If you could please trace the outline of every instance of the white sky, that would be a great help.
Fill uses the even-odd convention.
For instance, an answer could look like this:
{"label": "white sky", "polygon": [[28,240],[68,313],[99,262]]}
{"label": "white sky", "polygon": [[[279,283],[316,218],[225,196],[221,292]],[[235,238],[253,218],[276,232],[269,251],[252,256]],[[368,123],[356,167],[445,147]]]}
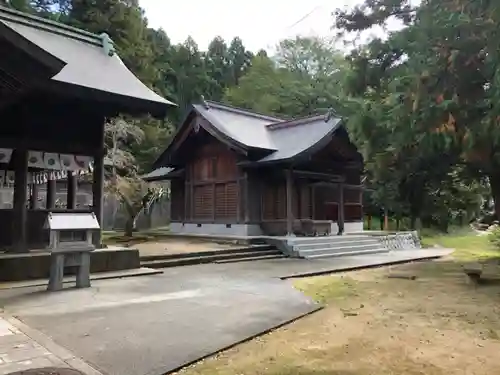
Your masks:
{"label": "white sky", "polygon": [[326,37],[335,35],[331,28],[333,21],[331,14],[335,9],[357,4],[361,0],[229,0],[183,0],[179,1],[165,0],[140,0],[140,5],[144,8],[151,27],[158,28],[162,27],[174,43],[183,42],[188,36],[192,36],[202,50],[206,49],[210,41],[216,36],[222,36],[228,43],[234,36],[239,36],[247,48],[255,52],[261,48],[272,49],[279,40],[298,35],[316,35]]}

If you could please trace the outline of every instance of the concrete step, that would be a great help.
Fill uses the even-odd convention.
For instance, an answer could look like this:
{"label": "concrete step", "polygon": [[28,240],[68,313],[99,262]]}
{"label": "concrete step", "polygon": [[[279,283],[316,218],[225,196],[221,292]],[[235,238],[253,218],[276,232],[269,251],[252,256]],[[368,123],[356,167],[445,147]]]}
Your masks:
{"label": "concrete step", "polygon": [[338,248],[334,247],[333,248],[328,246],[319,247],[296,250],[299,254],[312,254],[318,251],[328,251],[332,253],[345,252],[350,252],[367,250],[381,248],[386,248],[381,244],[371,244],[367,245],[359,245],[339,247]]}
{"label": "concrete step", "polygon": [[196,258],[206,256],[210,256],[228,254],[245,254],[249,252],[260,251],[270,251],[272,250],[277,251],[275,247],[271,245],[267,244],[261,245],[251,245],[237,248],[227,249],[222,249],[198,252],[184,253],[167,254],[163,254],[144,256],[140,257],[141,262],[144,261],[169,260],[189,258]]}
{"label": "concrete step", "polygon": [[293,248],[296,251],[310,250],[326,248],[335,249],[357,248],[360,247],[371,247],[375,246],[378,247],[382,244],[375,240],[368,240],[366,241],[337,242],[336,241],[330,242],[320,242],[312,244],[294,245]]}
{"label": "concrete step", "polygon": [[369,236],[347,235],[341,236],[327,236],[305,237],[296,237],[288,239],[287,242],[292,245],[301,245],[312,244],[320,242],[343,241],[354,241],[361,240],[374,239],[374,237]]}
{"label": "concrete step", "polygon": [[282,257],[283,255],[280,251],[276,249],[266,250],[250,251],[235,253],[229,253],[223,252],[216,254],[205,254],[199,253],[199,256],[192,256],[188,254],[184,257],[180,257],[164,259],[160,259],[141,261],[141,266],[155,269],[179,266],[200,264],[213,263],[220,261],[247,259],[247,260],[254,259],[258,259],[262,257]]}
{"label": "concrete step", "polygon": [[318,251],[318,253],[314,254],[310,254],[303,257],[306,259],[315,259],[328,258],[346,256],[351,256],[362,255],[373,254],[388,253],[390,250],[383,248],[377,248],[371,249],[354,251],[340,252],[334,253],[330,253],[326,250],[325,252]]}
{"label": "concrete step", "polygon": [[286,257],[281,253],[276,255],[258,256],[245,258],[235,259],[221,260],[214,262],[219,264],[232,263],[247,262],[251,261],[264,260],[281,259]]}

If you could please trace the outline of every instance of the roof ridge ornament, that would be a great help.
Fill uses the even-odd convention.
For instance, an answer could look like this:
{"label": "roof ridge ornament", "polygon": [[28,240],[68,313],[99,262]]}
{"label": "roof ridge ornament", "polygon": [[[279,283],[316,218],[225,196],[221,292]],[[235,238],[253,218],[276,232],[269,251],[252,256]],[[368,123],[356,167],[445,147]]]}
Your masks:
{"label": "roof ridge ornament", "polygon": [[329,122],[332,118],[336,116],[336,114],[335,110],[331,107],[330,107],[325,115],[324,121],[327,122]]}
{"label": "roof ridge ornament", "polygon": [[99,35],[101,39],[103,47],[104,50],[107,55],[111,57],[114,56],[115,52],[115,48],[112,40],[108,34],[103,32]]}
{"label": "roof ridge ornament", "polygon": [[201,97],[201,103],[205,109],[209,110],[210,108],[210,106],[206,101],[203,95],[199,96]]}

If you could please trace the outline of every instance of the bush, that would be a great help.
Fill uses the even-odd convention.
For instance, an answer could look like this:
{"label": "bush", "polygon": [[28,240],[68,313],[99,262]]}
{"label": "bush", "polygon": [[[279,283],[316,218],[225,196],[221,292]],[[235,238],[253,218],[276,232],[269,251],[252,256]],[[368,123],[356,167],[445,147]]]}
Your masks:
{"label": "bush", "polygon": [[500,227],[497,226],[490,234],[488,237],[490,242],[495,248],[496,249],[500,249]]}

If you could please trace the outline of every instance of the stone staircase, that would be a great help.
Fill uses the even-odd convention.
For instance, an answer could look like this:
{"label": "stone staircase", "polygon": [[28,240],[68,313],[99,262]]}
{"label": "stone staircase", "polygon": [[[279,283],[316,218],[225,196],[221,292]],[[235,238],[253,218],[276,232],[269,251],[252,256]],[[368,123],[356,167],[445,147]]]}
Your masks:
{"label": "stone staircase", "polygon": [[385,253],[390,251],[388,247],[377,236],[361,235],[344,235],[342,236],[303,237],[288,238],[284,243],[285,250],[290,256],[309,259],[315,259],[331,257],[381,253]]}
{"label": "stone staircase", "polygon": [[273,245],[265,244],[258,245],[249,245],[244,247],[231,249],[226,249],[179,254],[167,254],[144,256],[140,257],[141,267],[156,268],[164,268],[180,266],[201,264],[210,263],[230,263],[277,259],[286,257],[285,255]]}

